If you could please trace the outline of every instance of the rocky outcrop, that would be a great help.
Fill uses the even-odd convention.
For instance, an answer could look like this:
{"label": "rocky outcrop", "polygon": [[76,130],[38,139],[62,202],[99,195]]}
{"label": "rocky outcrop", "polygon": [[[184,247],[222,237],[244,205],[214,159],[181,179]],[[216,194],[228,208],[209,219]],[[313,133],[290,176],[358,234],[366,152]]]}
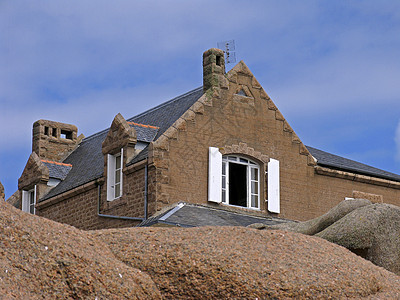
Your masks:
{"label": "rocky outcrop", "polygon": [[196,228],[135,228],[95,231],[91,233],[107,244],[116,257],[131,267],[139,269],[149,274],[161,292],[165,299],[328,299],[367,298],[388,299],[400,297],[400,284],[396,275],[376,266],[352,253],[344,248],[317,237],[276,230],[266,230],[262,231],[240,227],[198,227]]}
{"label": "rocky outcrop", "polygon": [[354,210],[316,235],[320,237],[347,248],[365,258],[369,260],[375,264],[395,273],[400,275],[400,207],[388,204],[374,204]]}
{"label": "rocky outcrop", "polygon": [[317,298],[400,299],[400,284],[398,276],[374,265],[343,248],[318,237],[277,230],[266,230],[262,231],[240,227],[158,228],[127,228],[86,232],[23,212],[4,202],[0,202],[0,298],[9,299],[161,299],[257,299]]}
{"label": "rocky outcrop", "polygon": [[[343,201],[323,215],[314,219],[302,222],[290,222],[281,224],[274,226],[269,227],[273,229],[278,229],[287,230],[309,235],[313,235],[323,230],[342,218],[354,210],[361,207],[367,206],[372,204],[371,201],[363,199],[351,199]],[[263,229],[267,227],[265,226],[262,228],[257,229]]]}
{"label": "rocky outcrop", "polygon": [[400,207],[388,204],[378,203],[373,205],[369,200],[361,199],[350,199],[343,201],[325,214],[321,216],[311,220],[303,222],[292,222],[271,226],[267,226],[263,224],[253,224],[248,227],[259,229],[276,229],[287,230],[299,233],[318,236],[331,242],[345,247],[360,256],[390,271],[400,275]]}
{"label": "rocky outcrop", "polygon": [[115,258],[107,246],[83,231],[23,212],[4,202],[0,202],[0,299],[161,299],[160,293],[154,283],[148,275],[127,265]]}

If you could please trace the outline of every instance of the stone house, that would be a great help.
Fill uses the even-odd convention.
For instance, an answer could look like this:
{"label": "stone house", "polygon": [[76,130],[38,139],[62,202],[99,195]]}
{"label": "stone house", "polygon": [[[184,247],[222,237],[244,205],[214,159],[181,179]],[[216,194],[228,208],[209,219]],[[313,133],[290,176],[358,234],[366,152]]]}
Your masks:
{"label": "stone house", "polygon": [[196,206],[256,217],[306,220],[321,215],[346,198],[366,198],[376,202],[384,202],[400,205],[400,176],[350,160],[304,145],[246,65],[242,61],[226,74],[223,50],[211,49],[203,53],[203,86],[186,93],[127,120],[119,113],[113,120],[110,128],[88,137],[78,136],[76,126],[44,120],[33,123],[32,153],[19,180],[16,206],[26,211],[57,221],[85,229],[91,229],[132,226],[148,223],[162,212],[164,217],[155,219],[164,221],[185,204],[193,216],[202,212]]}

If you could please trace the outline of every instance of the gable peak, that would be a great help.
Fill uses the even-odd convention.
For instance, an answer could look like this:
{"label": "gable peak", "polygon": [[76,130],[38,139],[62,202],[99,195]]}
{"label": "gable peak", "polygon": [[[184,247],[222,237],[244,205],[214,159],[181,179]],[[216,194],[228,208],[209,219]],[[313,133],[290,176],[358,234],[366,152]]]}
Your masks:
{"label": "gable peak", "polygon": [[119,112],[114,118],[110,128],[106,137],[102,144],[102,150],[103,154],[111,153],[124,147],[129,144],[135,145],[137,141],[137,134],[135,129],[129,125],[129,124]]}

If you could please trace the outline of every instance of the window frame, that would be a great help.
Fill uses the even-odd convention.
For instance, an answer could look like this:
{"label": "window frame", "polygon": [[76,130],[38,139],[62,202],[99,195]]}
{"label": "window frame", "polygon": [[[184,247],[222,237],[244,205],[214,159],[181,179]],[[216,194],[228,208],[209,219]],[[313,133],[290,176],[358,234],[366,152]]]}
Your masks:
{"label": "window frame", "polygon": [[35,215],[36,213],[36,184],[33,189],[27,190],[22,190],[22,200],[21,207],[22,211],[33,214]]}
{"label": "window frame", "polygon": [[[222,179],[221,192],[221,203],[232,206],[248,208],[249,209],[260,210],[261,200],[260,202],[261,197],[260,184],[261,186],[260,174],[260,165],[256,162],[246,157],[238,155],[223,155],[222,158],[222,166],[221,175]],[[241,164],[246,166],[246,206],[235,205],[229,203],[229,163]],[[256,169],[256,175],[254,180],[252,177],[252,171]],[[255,206],[252,203],[252,196],[256,196]],[[255,186],[257,191],[253,190],[252,182],[256,182]]]}
{"label": "window frame", "polygon": [[[115,154],[108,154],[107,157],[107,201],[112,201],[121,198],[123,194],[123,147],[119,152]],[[116,165],[119,159],[119,166]],[[119,176],[119,182],[118,179],[118,174]],[[119,186],[119,188],[115,188]]]}

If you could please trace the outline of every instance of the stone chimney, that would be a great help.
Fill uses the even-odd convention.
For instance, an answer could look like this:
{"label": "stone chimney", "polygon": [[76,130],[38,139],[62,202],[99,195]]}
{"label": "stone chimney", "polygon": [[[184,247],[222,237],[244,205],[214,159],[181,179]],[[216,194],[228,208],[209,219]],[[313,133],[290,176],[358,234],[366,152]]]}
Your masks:
{"label": "stone chimney", "polygon": [[78,130],[76,126],[69,124],[62,123],[46,120],[38,120],[33,125],[32,151],[36,153],[40,159],[44,159],[52,161],[60,161],[66,158],[71,151],[79,144],[83,137],[82,134],[78,139],[77,134]]}
{"label": "stone chimney", "polygon": [[225,72],[225,64],[224,53],[221,49],[211,48],[203,53],[203,88],[204,92],[213,87],[218,87],[221,80],[221,76],[224,76]]}

